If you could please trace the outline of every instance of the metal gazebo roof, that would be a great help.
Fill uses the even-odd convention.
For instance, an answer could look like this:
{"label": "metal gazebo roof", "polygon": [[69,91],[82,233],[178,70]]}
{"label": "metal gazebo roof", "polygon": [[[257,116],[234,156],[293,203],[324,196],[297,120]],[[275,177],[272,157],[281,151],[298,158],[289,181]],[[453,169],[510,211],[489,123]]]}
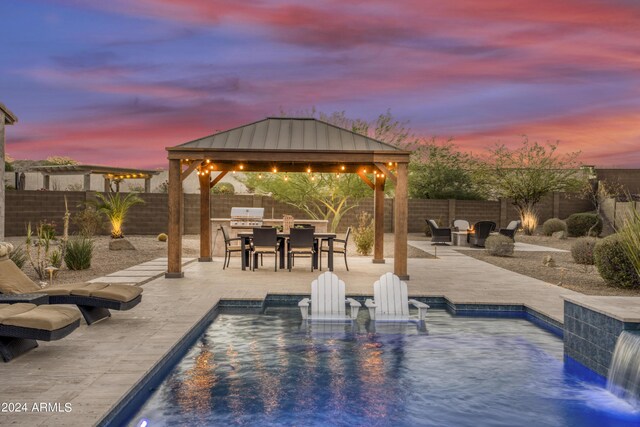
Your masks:
{"label": "metal gazebo roof", "polygon": [[222,150],[241,150],[246,149],[261,150],[342,151],[403,151],[396,147],[343,128],[338,127],[314,118],[301,118],[269,117],[262,120],[185,143],[173,148],[177,149],[192,148]]}

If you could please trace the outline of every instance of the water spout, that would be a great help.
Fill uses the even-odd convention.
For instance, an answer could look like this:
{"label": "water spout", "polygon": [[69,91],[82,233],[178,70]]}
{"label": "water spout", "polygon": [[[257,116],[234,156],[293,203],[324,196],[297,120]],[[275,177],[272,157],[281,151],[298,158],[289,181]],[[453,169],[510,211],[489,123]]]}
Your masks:
{"label": "water spout", "polygon": [[623,331],[618,338],[612,359],[611,365],[609,370],[607,387],[610,392],[623,399],[628,401],[636,407],[640,407],[640,334]]}

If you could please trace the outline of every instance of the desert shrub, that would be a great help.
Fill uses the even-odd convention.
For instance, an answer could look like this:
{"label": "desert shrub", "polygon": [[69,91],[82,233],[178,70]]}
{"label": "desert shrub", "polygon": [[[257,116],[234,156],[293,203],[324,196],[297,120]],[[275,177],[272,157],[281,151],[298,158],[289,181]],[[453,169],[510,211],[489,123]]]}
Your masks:
{"label": "desert shrub", "polygon": [[354,241],[356,245],[356,251],[360,254],[365,256],[370,254],[374,244],[374,227],[371,215],[363,210],[357,217],[358,221],[358,225],[354,231]]}
{"label": "desert shrub", "polygon": [[56,267],[57,268],[61,268],[63,259],[62,252],[57,249],[50,252],[48,259],[50,266]]}
{"label": "desert shrub", "polygon": [[80,183],[72,183],[74,184],[70,184],[66,187],[65,191],[79,192],[84,190],[84,185]]}
{"label": "desert shrub", "polygon": [[527,208],[521,211],[521,224],[523,231],[526,235],[533,235],[537,227],[538,223],[538,215],[534,208]]}
{"label": "desert shrub", "polygon": [[90,238],[103,232],[105,223],[103,215],[98,212],[92,207],[87,207],[83,210],[78,212],[73,215],[71,221],[78,229],[80,235]]}
{"label": "desert shrub", "polygon": [[90,268],[93,254],[93,240],[83,236],[71,238],[68,242],[64,260],[67,267],[71,270],[82,270]]}
{"label": "desert shrub", "polygon": [[157,240],[161,242],[165,242],[169,239],[168,238],[167,234],[163,233],[161,233],[157,236]]}
{"label": "desert shrub", "polygon": [[220,182],[211,188],[211,194],[220,195],[231,195],[235,194],[235,189],[233,185],[233,184],[226,182]]}
{"label": "desert shrub", "polygon": [[623,287],[627,288],[640,286],[640,277],[635,270],[634,266],[626,251],[621,238],[618,234],[614,234],[603,239],[596,244],[594,251],[594,259],[596,267],[600,274],[607,284],[618,287]]}
{"label": "desert shrub", "polygon": [[38,233],[39,235],[38,237],[41,239],[45,238],[49,240],[56,240],[56,222],[52,221],[43,220],[39,222],[38,227],[40,229]]}
{"label": "desert shrub", "polygon": [[27,260],[27,256],[25,251],[23,247],[19,246],[19,247],[15,248],[10,252],[9,257],[14,263],[18,268],[22,269]]}
{"label": "desert shrub", "polygon": [[486,239],[485,244],[485,249],[487,253],[493,256],[507,257],[513,255],[515,246],[514,241],[510,238],[506,236],[500,235],[491,235]]}
{"label": "desert shrub", "polygon": [[623,226],[619,231],[620,238],[626,253],[635,269],[637,274],[640,276],[640,211],[637,209],[636,204],[632,204],[632,209],[625,221]]}
{"label": "desert shrub", "polygon": [[542,227],[544,236],[550,236],[554,233],[559,231],[563,231],[567,232],[567,226],[566,222],[558,218],[551,218],[544,222]]}
{"label": "desert shrub", "polygon": [[586,237],[581,237],[576,240],[573,244],[571,248],[571,254],[573,259],[575,263],[585,265],[594,265],[594,249],[597,242],[596,238]]}
{"label": "desert shrub", "polygon": [[566,220],[568,234],[572,237],[580,237],[590,235],[596,238],[602,231],[603,224],[601,219],[596,213],[577,213],[569,216]]}

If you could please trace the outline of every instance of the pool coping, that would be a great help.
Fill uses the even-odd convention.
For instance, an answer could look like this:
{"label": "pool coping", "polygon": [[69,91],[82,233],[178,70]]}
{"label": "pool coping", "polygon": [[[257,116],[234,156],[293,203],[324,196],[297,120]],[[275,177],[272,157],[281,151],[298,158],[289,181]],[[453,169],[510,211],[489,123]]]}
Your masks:
{"label": "pool coping", "polygon": [[[221,312],[231,313],[235,311],[260,313],[269,307],[296,307],[299,300],[309,295],[285,294],[267,294],[264,299],[250,298],[222,298],[203,316],[165,353],[163,357],[142,376],[112,407],[107,414],[95,424],[100,427],[129,423],[136,410],[148,397],[149,392],[159,385],[169,371],[173,368]],[[417,296],[412,298],[430,305],[432,309],[443,309],[455,315],[468,316],[506,317],[525,319],[562,339],[564,332],[562,323],[523,304],[489,304],[455,303],[443,296]],[[372,296],[355,295],[352,297],[362,303]]]}

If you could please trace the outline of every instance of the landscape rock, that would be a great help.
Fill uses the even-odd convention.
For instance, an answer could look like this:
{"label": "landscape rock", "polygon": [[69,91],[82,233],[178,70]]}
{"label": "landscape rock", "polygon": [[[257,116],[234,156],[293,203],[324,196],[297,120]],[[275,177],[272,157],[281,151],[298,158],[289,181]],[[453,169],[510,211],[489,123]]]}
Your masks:
{"label": "landscape rock", "polygon": [[111,239],[109,243],[109,249],[112,250],[116,251],[121,250],[136,250],[136,249],[131,242],[124,238],[120,239]]}
{"label": "landscape rock", "polygon": [[556,267],[556,263],[554,259],[551,255],[546,255],[543,259],[543,265],[549,267]]}
{"label": "landscape rock", "polygon": [[552,237],[556,238],[557,239],[563,240],[567,239],[567,232],[563,230],[559,231],[552,233]]}

